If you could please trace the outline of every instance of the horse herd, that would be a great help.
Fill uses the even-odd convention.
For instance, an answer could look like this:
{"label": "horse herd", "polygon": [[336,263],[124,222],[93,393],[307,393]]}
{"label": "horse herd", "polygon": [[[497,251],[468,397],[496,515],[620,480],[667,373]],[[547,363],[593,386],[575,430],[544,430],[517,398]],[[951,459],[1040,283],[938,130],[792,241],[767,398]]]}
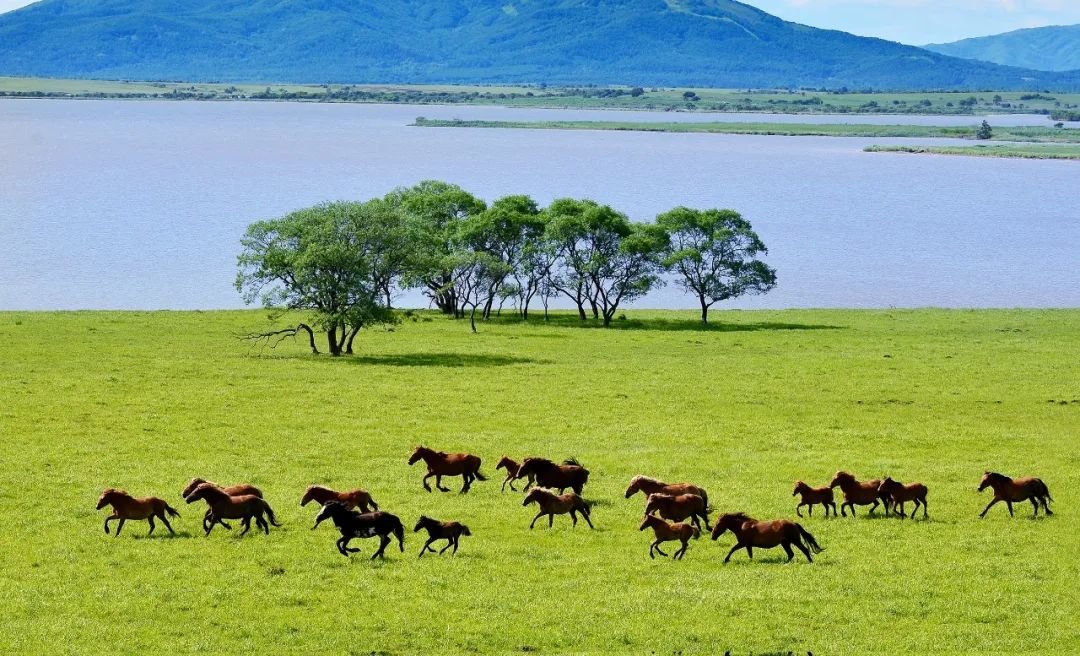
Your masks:
{"label": "horse herd", "polygon": [[[633,477],[624,495],[627,499],[641,491],[646,497],[644,516],[638,530],[652,529],[654,536],[648,556],[669,555],[660,549],[663,542],[681,542],[673,557],[680,560],[689,548],[689,541],[700,537],[702,523],[714,541],[730,530],[737,540],[723,561],[742,548],[752,560],[754,548],[782,547],[791,562],[795,547],[809,560],[823,549],[802,525],[787,519],[759,521],[742,512],[721,514],[710,528],[708,495],[704,489],[690,483],[668,483],[641,475]],[[560,463],[532,456],[519,463],[504,456],[496,466],[507,471],[500,490],[525,480],[523,506],[537,504],[539,511],[528,528],[546,515],[552,527],[556,515],[569,514],[575,527],[579,516],[592,528],[590,504],[581,496],[590,472],[574,459]],[[394,537],[404,553],[404,526],[396,515],[381,510],[368,492],[359,488],[341,493],[315,484],[308,487],[300,501],[302,507],[313,501],[321,505],[312,530],[329,518],[341,534],[335,545],[343,557],[360,550],[348,547],[351,539],[380,537],[380,545],[371,558],[381,558]],[[928,518],[927,487],[920,483],[903,484],[891,479],[859,481],[851,473],[839,471],[827,486],[813,487],[799,480],[791,496],[800,496],[795,512],[801,518],[804,505],[811,516],[815,505],[822,505],[826,516],[837,513],[833,490],[839,487],[843,495],[840,516],[855,515],[855,506],[870,506],[870,514],[881,505],[886,516],[891,512],[904,519],[906,503],[913,502],[912,519],[921,507],[924,518]],[[249,485],[222,486],[196,477],[181,492],[188,505],[201,500],[208,504],[201,523],[207,536],[217,524],[231,530],[226,520],[238,520],[247,534],[252,521],[268,535],[270,525],[281,526],[259,488]],[[105,519],[104,530],[108,534],[110,521],[119,520],[115,533],[118,537],[126,520],[147,520],[152,535],[157,517],[172,534],[176,534],[167,519],[180,514],[165,501],[156,497],[136,498],[119,489],[109,488],[102,493],[96,509],[112,506],[114,513]],[[473,454],[438,452],[421,446],[409,457],[409,466],[423,459],[427,469],[421,485],[430,493],[429,479],[434,477],[437,490],[448,492],[441,478],[462,476],[462,493],[468,493],[474,480],[487,481],[480,471],[481,459]],[[1013,504],[1029,500],[1037,517],[1040,505],[1046,515],[1053,515],[1047,503],[1052,501],[1046,484],[1038,478],[1010,478],[998,473],[984,472],[978,491],[991,487],[995,495],[980,517],[1001,501],[1013,515]],[[421,516],[412,531],[426,530],[428,537],[417,557],[436,550],[430,545],[442,539],[447,542],[438,553],[457,552],[460,537],[473,535],[465,524]]]}

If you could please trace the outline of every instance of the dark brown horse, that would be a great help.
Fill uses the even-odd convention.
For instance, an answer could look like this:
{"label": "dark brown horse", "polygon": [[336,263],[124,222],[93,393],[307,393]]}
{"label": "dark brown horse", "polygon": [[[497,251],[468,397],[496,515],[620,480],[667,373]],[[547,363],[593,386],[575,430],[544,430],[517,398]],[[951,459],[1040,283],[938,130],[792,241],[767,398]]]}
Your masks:
{"label": "dark brown horse", "polygon": [[549,528],[553,526],[553,521],[556,514],[570,514],[574,527],[577,522],[576,513],[580,513],[590,527],[594,529],[590,519],[590,505],[576,493],[572,492],[560,495],[556,494],[551,490],[540,487],[534,487],[527,493],[522,505],[527,506],[534,502],[539,506],[540,510],[529,525],[531,530],[539,518],[545,515],[549,515]]}
{"label": "dark brown horse", "polygon": [[854,518],[856,505],[872,505],[868,512],[872,514],[879,504],[884,502],[885,498],[878,490],[882,480],[859,481],[850,473],[838,470],[830,484],[830,488],[840,487],[844,495],[844,502],[840,507],[842,517],[846,515],[846,507],[850,508]]}
{"label": "dark brown horse", "polygon": [[920,483],[902,484],[886,476],[879,487],[879,492],[885,495],[886,516],[890,507],[902,518],[906,517],[904,505],[907,501],[911,501],[915,504],[911,514],[913,519],[918,509],[922,505],[924,513],[924,519],[928,519],[928,514],[926,500],[928,490],[926,486]]}
{"label": "dark brown horse", "polygon": [[495,469],[505,469],[507,473],[505,478],[502,484],[501,491],[505,491],[506,486],[508,483],[512,491],[517,491],[513,485],[513,481],[523,478],[527,478],[526,486],[523,488],[526,492],[535,482],[535,478],[534,474],[528,474],[524,476],[519,475],[521,464],[506,456],[502,456]]}
{"label": "dark brown horse", "polygon": [[661,550],[660,543],[671,541],[680,540],[682,545],[674,554],[674,559],[681,559],[688,548],[690,538],[696,539],[701,535],[698,527],[683,523],[670,524],[662,519],[654,515],[645,515],[639,530],[644,530],[648,528],[653,528],[655,539],[650,546],[649,557],[655,559],[654,551],[666,557],[666,553]]}
{"label": "dark brown horse", "polygon": [[735,535],[737,542],[728,553],[723,562],[727,563],[735,551],[744,547],[752,560],[752,547],[767,549],[782,546],[788,556],[788,563],[794,558],[793,545],[803,552],[809,562],[813,562],[810,552],[819,553],[823,550],[810,533],[797,523],[787,520],[757,521],[743,513],[719,515],[710,537],[715,541],[724,533],[729,530]]}
{"label": "dark brown horse", "polygon": [[999,473],[985,472],[978,487],[979,492],[990,486],[994,492],[994,498],[982,512],[980,518],[984,517],[992,506],[1002,501],[1006,503],[1011,517],[1013,514],[1013,503],[1029,500],[1034,508],[1034,517],[1038,514],[1039,504],[1041,503],[1046,515],[1054,514],[1048,507],[1048,502],[1053,500],[1049,493],[1047,485],[1039,478],[1028,477],[1013,479]]}
{"label": "dark brown horse", "polygon": [[[182,492],[182,497],[186,500],[189,495],[200,485],[204,483],[209,483],[218,487],[231,496],[236,496],[253,495],[262,498],[263,494],[261,490],[253,485],[245,484],[240,484],[229,486],[222,486],[210,481],[195,477],[189,482]],[[211,511],[208,508],[203,517],[203,529],[207,531],[210,526]],[[216,522],[231,530],[231,528],[227,523],[220,521]]]}
{"label": "dark brown horse", "polygon": [[699,519],[704,521],[706,530],[710,530],[707,507],[704,499],[697,495],[690,494],[673,495],[658,493],[648,495],[645,511],[646,514],[658,514],[665,519],[677,522],[690,519],[694,526],[700,528]]}
{"label": "dark brown horse", "polygon": [[108,505],[112,505],[113,513],[104,520],[104,532],[109,535],[109,521],[116,519],[120,520],[114,535],[118,537],[126,520],[147,520],[150,528],[147,535],[151,535],[155,529],[154,517],[159,518],[164,524],[171,534],[176,535],[166,516],[179,517],[179,513],[165,501],[157,497],[135,498],[123,490],[109,488],[104,490],[99,499],[96,507],[97,511]]}
{"label": "dark brown horse", "polygon": [[[378,507],[368,492],[362,489],[355,489],[348,491],[340,492],[318,485],[311,485],[306,490],[301,500],[301,507],[306,506],[311,500],[323,505],[332,500],[338,501],[350,509],[359,508],[362,512],[377,511]],[[318,525],[311,527],[314,529]]]}
{"label": "dark brown horse", "polygon": [[576,494],[580,495],[584,486],[588,482],[589,471],[573,459],[567,460],[562,464],[557,464],[550,460],[543,458],[530,457],[525,459],[518,471],[518,477],[535,476],[536,485],[558,490],[561,494],[566,488],[572,489]]}
{"label": "dark brown horse", "polygon": [[430,545],[437,540],[447,540],[447,544],[437,553],[441,555],[452,546],[453,548],[452,554],[456,554],[460,536],[471,536],[472,534],[468,527],[458,522],[444,522],[424,516],[421,516],[414,528],[415,533],[425,528],[429,536],[417,557],[422,557],[426,551],[436,552]]}
{"label": "dark brown horse", "polygon": [[812,511],[813,505],[818,504],[823,505],[825,512],[825,516],[828,517],[831,506],[834,517],[837,512],[836,505],[834,501],[833,488],[828,486],[817,488],[813,488],[802,481],[796,481],[792,496],[801,495],[801,500],[796,508],[797,516],[802,517],[800,510],[802,506],[807,506],[809,515],[812,517]]}
{"label": "dark brown horse", "polygon": [[404,527],[399,518],[391,513],[380,511],[361,514],[348,508],[340,502],[332,500],[324,504],[316,518],[316,526],[327,518],[331,518],[342,536],[335,542],[339,552],[346,557],[360,549],[348,547],[349,542],[355,538],[380,537],[380,545],[370,559],[385,558],[384,551],[391,541],[391,535],[397,536],[400,550],[404,552]]}
{"label": "dark brown horse", "polygon": [[647,476],[637,475],[632,478],[625,492],[625,498],[629,498],[639,491],[643,492],[646,496],[657,493],[667,494],[676,496],[683,494],[693,494],[701,497],[708,508],[708,495],[704,489],[690,483],[667,483]]}
{"label": "dark brown horse", "polygon": [[441,481],[442,476],[462,476],[464,481],[461,493],[468,492],[474,479],[486,482],[487,478],[480,473],[481,459],[477,456],[465,453],[450,454],[420,446],[415,449],[408,462],[410,466],[422,459],[429,469],[423,479],[423,486],[428,492],[432,491],[426,479],[436,476],[436,488],[445,493],[451,490],[442,486]]}
{"label": "dark brown horse", "polygon": [[251,519],[255,519],[257,526],[263,529],[265,533],[269,534],[269,526],[263,517],[264,513],[268,516],[269,522],[276,527],[280,526],[269,504],[263,499],[254,495],[231,496],[221,488],[209,483],[204,483],[195,488],[186,498],[188,504],[204,499],[211,512],[209,527],[205,528],[205,535],[209,535],[215,523],[220,523],[228,528],[221,519],[239,519],[244,528],[240,535],[246,534],[250,528]]}

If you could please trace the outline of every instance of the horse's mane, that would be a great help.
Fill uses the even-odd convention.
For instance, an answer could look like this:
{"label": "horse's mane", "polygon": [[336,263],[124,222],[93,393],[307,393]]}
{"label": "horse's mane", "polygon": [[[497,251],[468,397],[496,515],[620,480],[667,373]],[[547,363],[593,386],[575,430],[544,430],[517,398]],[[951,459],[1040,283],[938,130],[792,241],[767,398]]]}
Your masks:
{"label": "horse's mane", "polygon": [[984,473],[984,477],[1002,480],[1011,480],[1011,478],[1005,475],[997,472],[987,471]]}
{"label": "horse's mane", "polygon": [[631,481],[631,484],[644,482],[653,484],[658,485],[664,485],[664,483],[658,479],[647,476],[641,475],[635,475]]}
{"label": "horse's mane", "polygon": [[739,512],[735,513],[729,513],[722,516],[721,519],[728,518],[737,520],[741,522],[750,521],[752,522],[756,520],[748,515],[744,512]]}
{"label": "horse's mane", "polygon": [[321,490],[329,492],[334,492],[329,488],[318,484],[308,485],[306,492],[309,492],[315,490]]}
{"label": "horse's mane", "polygon": [[572,457],[563,461],[564,466],[565,465],[582,466],[580,462],[576,458]]}

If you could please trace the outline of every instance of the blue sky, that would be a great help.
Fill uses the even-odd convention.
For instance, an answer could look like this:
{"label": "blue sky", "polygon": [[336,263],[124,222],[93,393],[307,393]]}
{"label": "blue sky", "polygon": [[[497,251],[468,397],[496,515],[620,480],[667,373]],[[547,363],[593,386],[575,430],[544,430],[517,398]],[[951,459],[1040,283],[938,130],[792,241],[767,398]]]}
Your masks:
{"label": "blue sky", "polygon": [[[874,36],[916,45],[998,33],[1026,27],[1080,23],[1080,0],[743,0],[749,4],[788,20],[823,28],[837,29],[865,36]],[[0,13],[31,3],[27,0],[0,0]]]}

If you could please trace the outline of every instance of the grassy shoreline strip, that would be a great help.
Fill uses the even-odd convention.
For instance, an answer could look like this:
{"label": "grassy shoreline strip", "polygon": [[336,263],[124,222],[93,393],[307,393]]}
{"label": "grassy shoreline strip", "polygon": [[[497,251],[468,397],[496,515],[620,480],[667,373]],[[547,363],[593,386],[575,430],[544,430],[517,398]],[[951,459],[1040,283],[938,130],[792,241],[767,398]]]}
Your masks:
{"label": "grassy shoreline strip", "polygon": [[[977,126],[949,126],[838,124],[751,123],[737,122],[632,122],[610,121],[496,121],[474,120],[440,120],[418,117],[412,125],[420,127],[488,128],[631,131],[782,136],[877,137],[898,137],[975,139]],[[994,140],[1037,143],[1080,143],[1080,130],[1032,127],[994,128]]]}
{"label": "grassy shoreline strip", "polygon": [[1080,160],[1080,147],[1062,146],[1029,147],[1019,146],[975,146],[953,147],[923,146],[876,146],[865,147],[864,152],[876,152],[985,157],[1057,160]]}

